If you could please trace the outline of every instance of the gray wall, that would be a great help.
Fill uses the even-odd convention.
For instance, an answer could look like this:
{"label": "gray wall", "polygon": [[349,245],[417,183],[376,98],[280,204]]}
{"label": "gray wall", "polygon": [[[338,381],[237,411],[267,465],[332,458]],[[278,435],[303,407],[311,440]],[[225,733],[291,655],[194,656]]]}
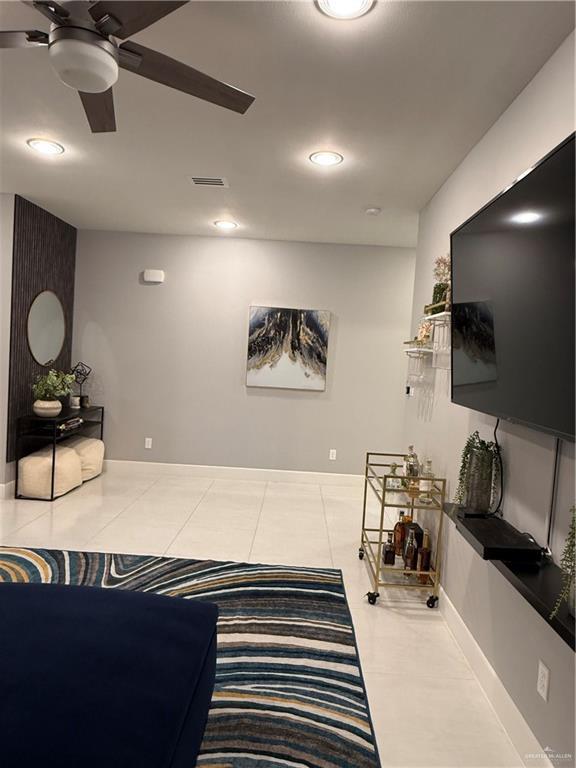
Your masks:
{"label": "gray wall", "polygon": [[[408,249],[333,245],[81,231],[78,237],[73,362],[80,359],[95,368],[90,387],[93,400],[105,404],[107,456],[120,459],[336,472],[361,472],[364,451],[403,446],[403,392],[406,366],[401,346],[410,323],[415,252]],[[246,388],[244,383],[249,304],[327,309],[332,312],[326,393]],[[163,285],[143,285],[138,277],[143,268],[161,268],[167,273]],[[153,437],[153,450],[144,450],[144,436]],[[337,448],[337,461],[328,461],[329,448]]]}
{"label": "gray wall", "polygon": [[10,333],[11,293],[14,216],[14,195],[2,193],[0,197],[0,485],[5,483],[12,479],[11,474],[12,467],[6,464],[6,453],[9,375]]}
{"label": "gray wall", "polygon": [[[569,648],[490,564],[482,561],[456,531],[448,537],[447,567],[443,584],[454,604],[542,745],[561,751],[574,752],[574,658]],[[574,34],[562,46],[477,145],[420,214],[412,325],[415,332],[425,303],[431,300],[433,282],[432,268],[435,257],[448,251],[451,231],[574,130]],[[552,482],[554,438],[528,429],[502,423],[501,436],[506,465],[505,517],[518,528],[528,531],[545,544],[545,524]],[[432,457],[437,473],[446,474],[455,490],[461,451],[468,434],[478,428],[483,437],[490,438],[495,420],[450,403],[445,373],[438,372],[431,410],[420,408],[416,398],[406,401],[406,434],[422,454]],[[567,532],[570,504],[574,503],[574,445],[564,444],[553,551],[558,559]],[[550,697],[547,704],[538,697],[536,687],[538,657],[543,659],[551,670]]]}

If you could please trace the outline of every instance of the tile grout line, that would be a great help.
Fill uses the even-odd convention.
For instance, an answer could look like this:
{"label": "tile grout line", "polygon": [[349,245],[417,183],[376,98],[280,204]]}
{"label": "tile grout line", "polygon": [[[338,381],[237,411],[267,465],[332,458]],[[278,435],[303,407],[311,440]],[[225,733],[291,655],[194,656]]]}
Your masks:
{"label": "tile grout line", "polygon": [[[25,522],[20,525],[17,525],[16,528],[11,529],[5,532],[5,536],[10,536],[15,533],[21,531],[21,529],[32,523],[36,522],[42,517],[52,511],[52,509],[46,509],[45,511],[39,512],[37,516],[32,519]],[[35,503],[33,500],[29,503]],[[15,501],[21,501],[20,499]],[[46,501],[45,503],[51,503]]]}
{"label": "tile grout line", "polygon": [[[320,495],[322,506],[323,516],[326,533],[327,542],[330,555],[331,567],[334,568],[334,558],[332,549],[332,545],[328,523],[326,513],[326,508],[324,495],[322,486],[323,485],[319,484]],[[344,584],[344,576],[342,573],[342,580]]]}
{"label": "tile grout line", "polygon": [[175,542],[178,537],[184,528],[186,526],[213,486],[216,479],[212,479],[207,487],[204,491],[199,499],[192,509],[190,513],[182,525],[178,530],[167,546],[162,552],[162,556],[166,556],[166,554]]}
{"label": "tile grout line", "polygon": [[[156,481],[154,479],[136,498],[131,501],[124,507],[102,527],[88,537],[79,547],[88,546],[90,541],[98,535],[109,525],[113,522],[125,511],[153,486]],[[16,532],[20,533],[22,529],[40,520],[44,515],[51,514],[57,511],[60,502],[64,501],[63,496],[59,499],[55,500],[54,507],[42,513],[32,520],[27,522],[10,532],[9,535]],[[99,498],[98,494],[94,495],[81,495],[81,499]],[[65,500],[70,501],[71,497]],[[68,549],[64,545],[63,549]],[[32,545],[33,548],[38,545]]]}
{"label": "tile grout line", "polygon": [[160,478],[158,477],[149,484],[139,495],[134,498],[113,517],[101,528],[95,533],[88,538],[83,546],[88,546],[91,541],[98,536],[110,525],[118,519],[123,513],[129,509],[158,482]]}
{"label": "tile grout line", "polygon": [[269,482],[266,480],[264,491],[261,502],[257,520],[249,551],[247,560],[250,562],[258,529],[262,515],[264,505],[267,493],[268,493]]}

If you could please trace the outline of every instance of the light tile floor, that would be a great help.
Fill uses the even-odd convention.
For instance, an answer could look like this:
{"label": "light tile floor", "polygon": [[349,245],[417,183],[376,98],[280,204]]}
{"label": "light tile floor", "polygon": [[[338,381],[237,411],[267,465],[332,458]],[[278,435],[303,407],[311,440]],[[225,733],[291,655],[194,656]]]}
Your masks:
{"label": "light tile floor", "polygon": [[101,476],[55,503],[7,500],[0,501],[0,544],[166,555],[181,557],[335,567],[342,570],[353,617],[383,768],[509,768],[523,765],[438,610],[425,608],[425,593],[394,590],[383,592],[377,606],[369,606],[364,596],[370,587],[365,564],[357,558],[363,489],[358,484],[346,486],[199,478],[182,468],[159,472],[140,465],[111,467]]}

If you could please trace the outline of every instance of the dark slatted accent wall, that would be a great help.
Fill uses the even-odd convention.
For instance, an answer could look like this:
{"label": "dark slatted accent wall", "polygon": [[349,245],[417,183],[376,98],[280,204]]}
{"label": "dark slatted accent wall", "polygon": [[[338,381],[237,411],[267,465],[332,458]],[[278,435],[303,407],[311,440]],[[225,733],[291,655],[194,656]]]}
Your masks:
{"label": "dark slatted accent wall", "polygon": [[76,239],[76,229],[34,204],[16,195],[15,200],[14,219],[12,295],[9,388],[9,410],[6,461],[13,461],[15,457],[15,431],[17,418],[31,411],[32,400],[31,385],[36,375],[48,371],[35,361],[29,350],[27,338],[27,319],[30,306],[36,296],[44,290],[51,290],[58,296],[63,306],[66,325],[66,333],[62,350],[52,367],[67,371],[71,365]]}

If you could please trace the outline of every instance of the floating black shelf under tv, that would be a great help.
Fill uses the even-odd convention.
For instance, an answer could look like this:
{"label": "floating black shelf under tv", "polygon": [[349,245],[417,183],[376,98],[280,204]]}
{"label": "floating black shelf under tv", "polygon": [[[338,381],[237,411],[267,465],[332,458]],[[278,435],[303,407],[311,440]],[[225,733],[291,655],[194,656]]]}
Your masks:
{"label": "floating black shelf under tv", "polygon": [[575,648],[575,618],[569,613],[567,603],[562,603],[556,615],[551,619],[551,614],[562,589],[563,578],[561,569],[548,558],[542,556],[542,548],[505,521],[496,517],[489,518],[459,517],[460,508],[455,504],[447,503],[444,508],[447,515],[455,522],[457,530],[483,559],[490,560],[497,569],[523,596],[540,615],[562,638],[571,648]]}
{"label": "floating black shelf under tv", "polygon": [[451,234],[452,278],[452,402],[476,410],[573,441],[575,434],[575,147],[574,133]]}

